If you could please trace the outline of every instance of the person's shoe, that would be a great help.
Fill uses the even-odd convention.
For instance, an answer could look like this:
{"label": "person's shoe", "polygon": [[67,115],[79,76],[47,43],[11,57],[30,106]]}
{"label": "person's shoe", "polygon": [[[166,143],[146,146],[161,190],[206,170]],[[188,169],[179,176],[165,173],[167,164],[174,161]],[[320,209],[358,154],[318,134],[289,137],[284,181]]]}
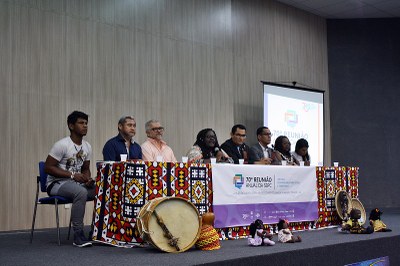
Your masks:
{"label": "person's shoe", "polygon": [[83,230],[79,230],[74,232],[74,238],[73,245],[79,247],[88,247],[92,246],[92,243],[89,241],[87,239],[84,235]]}

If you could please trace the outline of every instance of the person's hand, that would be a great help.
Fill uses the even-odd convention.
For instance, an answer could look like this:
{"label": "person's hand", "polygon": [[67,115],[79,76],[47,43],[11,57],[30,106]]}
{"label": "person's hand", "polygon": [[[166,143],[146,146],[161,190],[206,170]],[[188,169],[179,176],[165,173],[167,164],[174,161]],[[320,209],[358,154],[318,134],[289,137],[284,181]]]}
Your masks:
{"label": "person's hand", "polygon": [[89,181],[88,181],[84,184],[88,187],[90,187],[94,185],[95,181],[95,180],[90,178]]}
{"label": "person's hand", "polygon": [[93,181],[92,179],[88,177],[81,173],[76,173],[75,172],[74,177],[73,179],[77,182],[81,183],[85,183],[85,184],[91,180]]}
{"label": "person's hand", "polygon": [[224,162],[226,159],[221,151],[219,151],[215,154],[216,158],[216,162]]}
{"label": "person's hand", "polygon": [[272,159],[270,158],[264,158],[266,157],[263,158],[259,161],[263,164],[270,165],[272,163]]}
{"label": "person's hand", "polygon": [[306,166],[310,166],[310,161],[305,161],[304,164]]}

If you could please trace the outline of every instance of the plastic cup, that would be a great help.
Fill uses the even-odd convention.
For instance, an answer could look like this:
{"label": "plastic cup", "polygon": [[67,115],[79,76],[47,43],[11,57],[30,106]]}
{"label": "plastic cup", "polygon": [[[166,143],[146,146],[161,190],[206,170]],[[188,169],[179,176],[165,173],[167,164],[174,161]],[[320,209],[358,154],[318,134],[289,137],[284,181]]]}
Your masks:
{"label": "plastic cup", "polygon": [[188,157],[186,156],[182,156],[182,161],[183,163],[187,163],[188,161]]}
{"label": "plastic cup", "polygon": [[216,162],[216,158],[210,158],[211,162],[211,164],[215,164]]}
{"label": "plastic cup", "polygon": [[123,161],[123,162],[127,160],[127,156],[129,155],[125,154],[120,154],[121,161]]}
{"label": "plastic cup", "polygon": [[286,166],[287,164],[288,163],[284,160],[281,161],[282,166]]}
{"label": "plastic cup", "polygon": [[303,167],[304,165],[304,161],[300,161],[300,166]]}
{"label": "plastic cup", "polygon": [[338,167],[339,166],[339,162],[334,162],[334,167]]}
{"label": "plastic cup", "polygon": [[244,159],[239,159],[239,164],[244,164]]}

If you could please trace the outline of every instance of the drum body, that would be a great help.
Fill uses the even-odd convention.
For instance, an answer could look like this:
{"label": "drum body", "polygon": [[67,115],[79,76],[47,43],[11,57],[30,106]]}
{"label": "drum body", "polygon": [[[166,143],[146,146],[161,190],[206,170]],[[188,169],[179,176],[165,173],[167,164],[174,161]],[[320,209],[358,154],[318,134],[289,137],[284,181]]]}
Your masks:
{"label": "drum body", "polygon": [[352,200],[349,194],[344,190],[339,190],[341,191],[338,191],[335,197],[335,203],[338,216],[343,220],[347,220],[349,217],[350,212],[352,208]]}
{"label": "drum body", "polygon": [[[197,209],[192,203],[184,199],[176,197],[164,197],[153,199],[145,204],[140,211],[137,220],[138,230],[142,238],[157,248],[166,252],[172,252],[174,253],[186,251],[194,245],[199,237],[201,229],[201,218]],[[170,244],[172,239],[168,237],[165,231],[166,229],[177,241],[177,247]],[[164,230],[159,224],[160,218],[165,226]]]}

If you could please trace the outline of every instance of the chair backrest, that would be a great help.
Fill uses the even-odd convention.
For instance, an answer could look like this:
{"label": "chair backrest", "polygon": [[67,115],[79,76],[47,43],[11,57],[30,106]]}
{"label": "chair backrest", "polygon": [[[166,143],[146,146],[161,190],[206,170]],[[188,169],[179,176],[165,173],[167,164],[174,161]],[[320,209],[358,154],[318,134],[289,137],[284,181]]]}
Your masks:
{"label": "chair backrest", "polygon": [[40,186],[41,192],[46,192],[47,175],[45,172],[45,162],[41,161],[39,163],[39,174]]}

